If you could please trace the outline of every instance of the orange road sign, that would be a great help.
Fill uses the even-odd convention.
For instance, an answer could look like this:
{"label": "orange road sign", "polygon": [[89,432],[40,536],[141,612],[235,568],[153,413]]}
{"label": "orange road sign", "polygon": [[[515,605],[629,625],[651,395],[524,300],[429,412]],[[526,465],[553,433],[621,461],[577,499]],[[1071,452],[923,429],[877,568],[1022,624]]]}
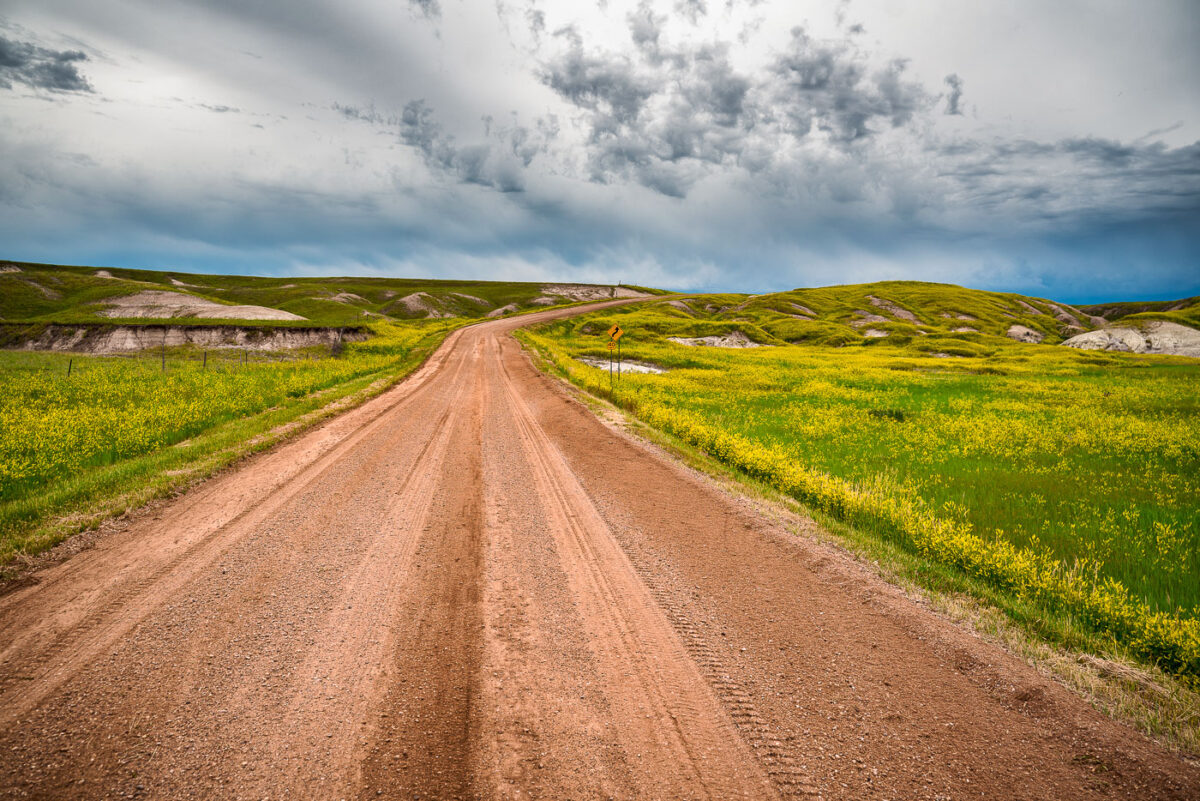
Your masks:
{"label": "orange road sign", "polygon": [[607,332],[610,338],[614,338],[616,333],[621,330],[617,324],[613,324]]}
{"label": "orange road sign", "polygon": [[615,349],[616,345],[615,339],[614,341],[610,341],[608,344],[608,348],[610,351],[614,349]]}
{"label": "orange road sign", "polygon": [[619,340],[623,336],[624,332],[619,326],[615,325],[609,330],[609,335],[613,341]]}

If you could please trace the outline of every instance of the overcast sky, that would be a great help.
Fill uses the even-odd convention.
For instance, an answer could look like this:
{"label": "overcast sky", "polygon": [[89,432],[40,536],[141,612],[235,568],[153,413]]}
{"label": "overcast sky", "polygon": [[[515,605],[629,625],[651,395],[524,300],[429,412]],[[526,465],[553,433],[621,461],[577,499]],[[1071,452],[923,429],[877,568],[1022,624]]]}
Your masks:
{"label": "overcast sky", "polygon": [[382,275],[639,283],[688,290],[762,291],[884,279],[922,279],[1079,301],[1200,295],[1200,1],[1014,0],[1005,3],[723,0],[570,3],[539,0],[2,0],[0,15],[0,258],[215,272]]}

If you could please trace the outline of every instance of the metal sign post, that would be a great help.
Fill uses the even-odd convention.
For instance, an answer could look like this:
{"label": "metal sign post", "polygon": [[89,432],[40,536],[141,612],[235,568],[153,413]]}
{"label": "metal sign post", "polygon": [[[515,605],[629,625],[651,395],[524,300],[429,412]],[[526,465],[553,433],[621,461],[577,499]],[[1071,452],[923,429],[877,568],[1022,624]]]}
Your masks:
{"label": "metal sign post", "polygon": [[610,391],[612,390],[613,384],[613,356],[614,342],[610,340],[608,344],[608,348],[610,352]]}
{"label": "metal sign post", "polygon": [[608,331],[610,338],[609,348],[610,352],[610,387],[612,382],[612,351],[615,343],[617,354],[617,378],[621,378],[621,355],[620,340],[624,332],[617,324],[613,324]]}

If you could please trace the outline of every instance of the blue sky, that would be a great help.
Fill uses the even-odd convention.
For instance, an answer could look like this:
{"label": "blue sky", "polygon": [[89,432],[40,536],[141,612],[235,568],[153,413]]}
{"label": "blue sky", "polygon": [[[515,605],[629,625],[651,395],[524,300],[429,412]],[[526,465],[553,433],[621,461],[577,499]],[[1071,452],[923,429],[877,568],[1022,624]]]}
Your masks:
{"label": "blue sky", "polygon": [[700,0],[552,3],[541,0],[256,0],[7,0],[0,22],[0,258],[218,272],[629,282],[691,290],[761,291],[885,279],[931,280],[1087,302],[1200,295],[1200,5],[1187,0],[972,3],[938,0],[917,3]]}

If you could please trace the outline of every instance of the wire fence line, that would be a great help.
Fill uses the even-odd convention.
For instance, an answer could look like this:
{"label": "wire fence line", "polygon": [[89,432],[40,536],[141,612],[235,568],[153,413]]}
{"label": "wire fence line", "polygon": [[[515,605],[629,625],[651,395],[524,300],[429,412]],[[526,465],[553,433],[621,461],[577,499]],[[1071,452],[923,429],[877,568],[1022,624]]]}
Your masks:
{"label": "wire fence line", "polygon": [[224,369],[261,364],[310,362],[339,357],[345,350],[341,342],[325,346],[317,346],[288,350],[268,350],[245,348],[194,349],[189,347],[154,348],[136,352],[96,354],[47,351],[21,351],[25,353],[52,356],[24,368],[42,372],[62,372],[69,378],[99,364],[127,363],[146,370],[156,367],[161,371],[192,368],[207,369]]}

